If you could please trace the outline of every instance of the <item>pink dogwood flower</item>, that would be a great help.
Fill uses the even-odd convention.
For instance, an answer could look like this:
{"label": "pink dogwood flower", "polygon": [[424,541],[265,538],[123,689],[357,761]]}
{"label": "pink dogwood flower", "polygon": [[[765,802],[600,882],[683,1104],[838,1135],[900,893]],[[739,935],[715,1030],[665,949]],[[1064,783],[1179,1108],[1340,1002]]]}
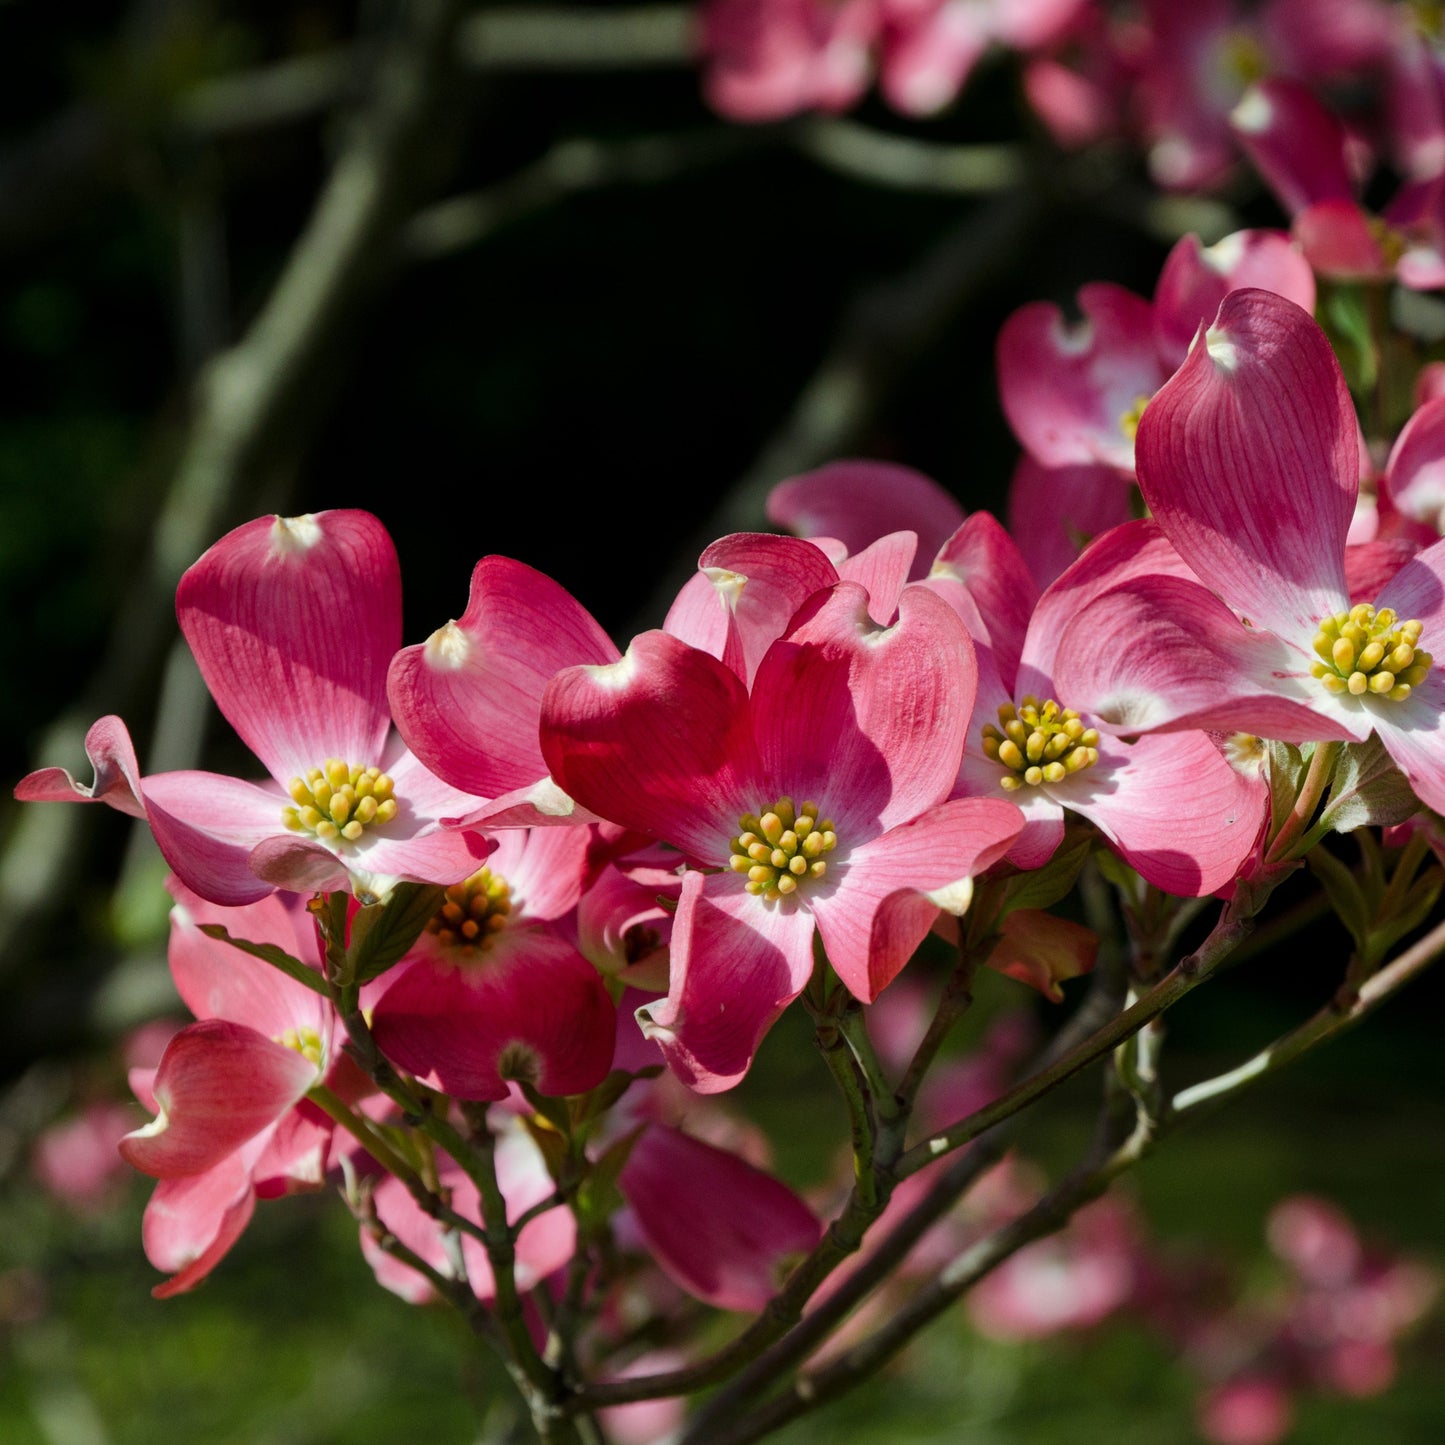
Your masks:
{"label": "pink dogwood flower", "polygon": [[397,729],[418,758],[439,778],[473,797],[463,819],[467,825],[512,826],[586,821],[549,778],[536,738],[541,696],[554,673],[573,664],[614,662],[620,654],[588,611],[553,579],[514,559],[487,555],[474,568],[465,613],[434,631],[425,643],[401,649],[389,663],[386,688]]}
{"label": "pink dogwood flower", "polygon": [[132,1070],[132,1086],[157,1117],[119,1142],[121,1155],[130,1165],[158,1180],[143,1222],[143,1242],[150,1262],[174,1276],[153,1291],[161,1298],[190,1289],[215,1267],[250,1221],[256,1199],[321,1185],[331,1134],[330,1120],[301,1102],[314,1085],[352,1075],[336,1044],[334,1012],[324,998],[267,964],[200,932],[200,923],[222,923],[238,937],[279,947],[308,963],[318,957],[314,923],[298,902],[276,893],[239,911],[215,907],[174,880],[169,965],[180,996],[199,1020],[175,1033],[155,1070]]}
{"label": "pink dogwood flower", "polygon": [[[1243,148],[1293,219],[1293,232],[1314,269],[1322,275],[1348,279],[1396,280],[1413,289],[1433,289],[1445,283],[1445,174],[1440,170],[1407,179],[1378,216],[1365,209],[1357,198],[1360,185],[1349,136],[1342,125],[1302,84],[1274,78],[1251,87],[1232,115],[1234,130]],[[1445,148],[1444,131],[1436,135],[1437,150]]]}
{"label": "pink dogwood flower", "polygon": [[1350,602],[1344,548],[1359,485],[1357,425],[1340,367],[1322,331],[1304,311],[1270,292],[1246,290],[1229,295],[1182,367],[1145,412],[1140,435],[1140,486],[1160,529],[1203,583],[1169,575],[1136,576],[1102,593],[1064,629],[1057,653],[1056,682],[1068,696],[1119,735],[1201,728],[1238,730],[1291,742],[1364,741],[1375,733],[1424,801],[1438,811],[1445,806],[1445,681],[1426,648],[1445,633],[1445,542],[1406,561],[1371,602]]}
{"label": "pink dogwood flower", "polygon": [[509,1079],[524,1079],[551,1096],[583,1093],[603,1080],[611,1064],[615,1031],[614,1009],[601,976],[576,947],[575,910],[588,878],[589,828],[506,829],[483,870],[454,886],[404,961],[384,976],[373,1012],[373,1030],[379,1046],[396,1064],[458,1098],[498,1100],[507,1097]]}
{"label": "pink dogwood flower", "polygon": [[883,629],[869,617],[864,587],[842,582],[814,596],[760,663],[750,689],[719,660],[660,631],[640,635],[617,665],[568,669],[552,681],[543,703],[542,746],[555,778],[570,794],[602,816],[675,845],[694,867],[685,875],[672,937],[671,985],[667,1000],[645,1011],[644,1022],[679,1075],[702,1093],[729,1088],[742,1077],[763,1034],[811,976],[816,929],[839,976],[859,1000],[870,1001],[898,973],[943,906],[962,912],[972,888],[969,879],[1003,853],[1022,824],[1016,808],[1000,799],[944,802],[961,754],[977,679],[968,635],[946,605],[923,589],[904,588],[897,624]]}
{"label": "pink dogwood flower", "polygon": [[[930,584],[950,599],[962,588],[971,594],[989,632],[976,638],[979,657],[978,715],[961,765],[960,791],[971,796],[1007,796],[1020,805],[1027,821],[1008,858],[1022,868],[1040,867],[1063,839],[1066,809],[1091,820],[1120,855],[1151,883],[1172,893],[1196,896],[1214,892],[1232,879],[1253,847],[1264,817],[1266,793],[1260,776],[1237,771],[1202,731],[1124,741],[1101,732],[1087,709],[1074,706],[1072,694],[1056,680],[1063,663],[1063,636],[1072,618],[1102,592],[1130,575],[1193,577],[1151,522],[1129,522],[1100,538],[1037,599],[1019,551],[988,513],[971,517],[936,564]],[[974,554],[974,565],[955,572],[948,565],[953,552]]]}
{"label": "pink dogwood flower", "polygon": [[100,801],[147,820],[166,861],[189,887],[213,902],[234,907],[255,901],[277,888],[306,892],[346,888],[381,895],[399,878],[450,884],[474,871],[487,848],[480,838],[443,828],[441,819],[465,812],[475,801],[433,776],[391,734],[385,688],[386,668],[401,639],[400,571],[390,538],[377,518],[361,511],[331,511],[291,518],[267,517],[245,524],[221,539],[183,575],[176,598],[179,622],[218,708],[272,775],[263,785],[209,772],[182,771],[141,778],[129,737],[119,718],[102,719],[86,737],[97,780],[87,788],[59,769],[43,769],[22,780],[15,793],[23,800]]}

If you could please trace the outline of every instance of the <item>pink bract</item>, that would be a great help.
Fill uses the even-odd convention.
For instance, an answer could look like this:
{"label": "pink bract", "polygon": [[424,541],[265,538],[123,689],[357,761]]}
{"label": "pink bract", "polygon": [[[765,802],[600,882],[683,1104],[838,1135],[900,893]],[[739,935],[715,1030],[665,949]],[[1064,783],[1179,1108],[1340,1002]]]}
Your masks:
{"label": "pink bract", "polygon": [[[661,632],[642,634],[613,667],[571,669],[554,680],[544,701],[542,742],[554,775],[568,792],[603,816],[672,844],[690,860],[673,929],[669,998],[646,1011],[646,1023],[676,1071],[702,1092],[728,1088],[743,1076],[762,1035],[810,976],[815,925],[839,975],[859,999],[871,1000],[903,966],[943,905],[965,906],[968,878],[998,856],[1018,827],[1017,811],[1005,803],[964,802],[939,806],[951,785],[972,701],[976,668],[966,633],[945,605],[922,588],[904,589],[898,624],[883,630],[869,619],[865,590],[843,581],[816,595],[762,660],[750,691],[720,661]],[[746,818],[760,819],[782,801],[801,819],[805,800],[820,810],[808,826],[836,837],[792,897],[786,886],[772,898],[746,891],[747,878],[730,861]]]}
{"label": "pink bract", "polygon": [[[1445,634],[1445,545],[1437,544],[1405,562],[1372,602],[1379,609],[1420,624],[1418,666],[1391,640],[1384,652],[1414,680],[1403,693],[1383,695],[1399,681],[1382,662],[1368,665],[1382,676],[1374,693],[1355,649],[1340,663],[1321,661],[1331,646],[1321,624],[1349,613],[1344,549],[1358,487],[1357,424],[1339,366],[1323,333],[1308,315],[1282,297],[1245,290],[1229,296],[1187,361],[1146,412],[1140,432],[1140,485],[1160,529],[1207,586],[1176,576],[1135,576],[1099,596],[1064,629],[1058,655],[1059,685],[1121,735],[1204,726],[1297,742],[1363,741],[1374,732],[1425,802],[1438,810],[1445,800],[1445,680],[1425,651]],[[1340,669],[1362,678],[1359,693]]]}
{"label": "pink bract", "polygon": [[600,973],[577,951],[574,910],[589,878],[590,830],[583,827],[504,831],[483,873],[450,891],[447,903],[402,963],[386,975],[374,1010],[373,1031],[381,1050],[404,1069],[459,1098],[499,1100],[507,1096],[511,1079],[525,1080],[547,1095],[580,1094],[600,1083],[610,1069],[615,1033],[614,1010]]}
{"label": "pink bract", "polygon": [[[461,814],[475,801],[432,776],[390,734],[385,688],[386,668],[400,641],[400,576],[394,548],[379,520],[362,511],[336,511],[291,518],[265,517],[238,527],[208,550],[183,576],[176,596],[179,623],[219,709],[272,775],[261,785],[211,773],[184,771],[139,778],[133,748],[119,719],[104,719],[87,736],[97,781],[88,789],[54,768],[30,775],[15,791],[23,799],[103,801],[134,815],[141,808],[172,870],[200,895],[228,907],[251,903],[278,887],[303,892],[348,888],[381,895],[401,878],[448,883],[473,872],[485,849],[474,837],[442,828],[442,817]],[[358,789],[351,804],[328,802]],[[319,778],[326,796],[312,791]]]}

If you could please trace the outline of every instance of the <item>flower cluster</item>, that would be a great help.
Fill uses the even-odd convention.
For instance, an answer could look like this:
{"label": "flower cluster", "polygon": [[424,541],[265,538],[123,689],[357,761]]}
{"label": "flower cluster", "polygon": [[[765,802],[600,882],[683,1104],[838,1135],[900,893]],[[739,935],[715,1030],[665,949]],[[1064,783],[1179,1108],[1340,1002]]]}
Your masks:
{"label": "flower cluster", "polygon": [[[875,1222],[940,1217],[988,1162],[983,1134],[1076,1070],[1113,1053],[1139,1123],[1064,1202],[981,1214],[965,1237],[1030,1239],[1022,1221],[1070,1217],[1179,1117],[1239,1080],[1187,1089],[1161,1114],[1152,1021],[1236,947],[1273,887],[1330,833],[1393,824],[1402,861],[1358,879],[1318,866],[1359,949],[1349,983],[1358,1001],[1389,948],[1423,923],[1441,890],[1438,869],[1418,877],[1445,807],[1445,540],[1440,540],[1445,399],[1428,373],[1399,438],[1363,437],[1339,361],[1313,316],[1314,275],[1283,234],[1246,231],[1212,248],[1180,243],[1151,302],[1102,285],[1085,290],[1078,328],[1041,305],[1011,318],[998,345],[1004,408],[1030,454],[1015,486],[1015,532],[895,464],[843,461],[779,484],[767,506],[778,533],[735,533],[710,545],[659,626],[619,649],[576,598],[520,561],[478,561],[463,615],[403,648],[398,558],[380,520],[357,510],[257,519],[223,537],[185,573],[177,595],[179,623],[216,702],[267,776],[142,772],[122,721],[102,718],[87,736],[93,783],[47,767],[20,782],[21,799],[102,802],[146,822],[174,875],[170,965],[193,1019],[131,1083],[153,1120],[120,1139],[122,1157],[156,1181],[143,1238],[168,1295],[192,1288],[227,1253],[261,1200],[340,1178],[380,1281],[411,1301],[442,1296],[470,1312],[489,1303],[521,1373],[567,1384],[533,1345],[522,1297],[566,1276],[552,1319],[592,1309],[599,1349],[624,1336],[617,1257],[651,1258],[655,1309],[676,1289],[724,1310],[762,1311],[781,1289],[792,1319]],[[1130,1006],[1053,1056],[1014,1086],[1012,1042],[944,1096],[920,1088],[983,963],[1055,999],[1100,956],[1096,931],[1052,912],[1087,862],[1115,888],[1133,947]],[[770,1171],[766,1148],[715,1099],[742,1081],[775,1021],[801,997],[851,1113],[854,1192],[826,1236],[816,1207]],[[944,940],[958,949],[958,970],[914,1047],[887,1059],[867,1031],[915,954]],[[1080,1217],[1106,1263],[1060,1318],[1098,1318],[1130,1284],[1127,1242],[1108,1210]],[[1225,904],[1202,949],[1164,975],[1160,958],[1211,894]],[[818,1295],[842,1319],[870,1264]],[[980,1297],[1000,1319],[1025,1254]]]}

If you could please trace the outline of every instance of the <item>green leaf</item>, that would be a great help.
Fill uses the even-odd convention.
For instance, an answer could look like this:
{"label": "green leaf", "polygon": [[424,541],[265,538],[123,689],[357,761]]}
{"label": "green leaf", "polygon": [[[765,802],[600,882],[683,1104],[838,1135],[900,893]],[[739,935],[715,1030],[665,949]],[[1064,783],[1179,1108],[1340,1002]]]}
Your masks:
{"label": "green leaf", "polygon": [[386,901],[361,908],[351,920],[350,951],[356,982],[364,983],[377,977],[403,958],[445,899],[446,888],[435,885],[405,882],[395,885]]}
{"label": "green leaf", "polygon": [[223,924],[199,924],[199,928],[206,936],[225,942],[252,956],[263,960],[322,996],[329,996],[326,985],[318,970],[291,956],[277,945],[251,942],[231,936]]}
{"label": "green leaf", "polygon": [[1331,289],[1321,310],[1321,320],[1333,344],[1352,391],[1359,396],[1373,391],[1379,372],[1379,353],[1375,342],[1365,287],[1360,284],[1340,284]]}
{"label": "green leaf", "polygon": [[662,1072],[662,1066],[650,1066],[636,1073],[625,1070],[612,1070],[603,1082],[585,1094],[576,1099],[573,1114],[574,1124],[583,1124],[605,1113],[619,1100],[635,1080],[656,1077]]}
{"label": "green leaf", "polygon": [[1373,958],[1380,959],[1403,938],[1424,924],[1438,903],[1445,881],[1445,874],[1433,868],[1414,884],[1397,913],[1387,919],[1381,919],[1368,938]]}
{"label": "green leaf", "polygon": [[1275,837],[1293,808],[1305,774],[1305,760],[1300,750],[1291,744],[1268,740],[1265,745],[1271,809],[1270,838]]}
{"label": "green leaf", "polygon": [[1333,909],[1350,933],[1361,953],[1367,953],[1372,922],[1371,911],[1354,875],[1348,867],[1322,847],[1315,847],[1306,858],[1310,868],[1320,882]]}
{"label": "green leaf", "polygon": [[1419,809],[1420,803],[1408,781],[1395,765],[1377,736],[1366,742],[1345,744],[1337,762],[1328,798],[1319,822],[1336,832],[1347,833],[1364,826],[1389,826],[1403,822]]}
{"label": "green leaf", "polygon": [[543,1095],[530,1083],[519,1081],[522,1090],[531,1108],[557,1130],[565,1139],[570,1137],[572,1122],[571,1110],[567,1098]]}
{"label": "green leaf", "polygon": [[591,1167],[577,1191],[575,1208],[579,1224],[585,1234],[595,1234],[625,1203],[617,1182],[635,1144],[647,1126],[640,1124],[612,1144]]}
{"label": "green leaf", "polygon": [[1044,910],[1056,903],[1071,891],[1096,841],[1091,828],[1069,828],[1060,846],[1049,861],[1041,867],[1018,875],[1008,880],[1005,901],[998,915],[1000,920],[1016,909]]}
{"label": "green leaf", "polygon": [[550,1177],[559,1184],[567,1178],[572,1168],[570,1146],[567,1137],[558,1131],[543,1117],[523,1115],[523,1123],[542,1154]]}

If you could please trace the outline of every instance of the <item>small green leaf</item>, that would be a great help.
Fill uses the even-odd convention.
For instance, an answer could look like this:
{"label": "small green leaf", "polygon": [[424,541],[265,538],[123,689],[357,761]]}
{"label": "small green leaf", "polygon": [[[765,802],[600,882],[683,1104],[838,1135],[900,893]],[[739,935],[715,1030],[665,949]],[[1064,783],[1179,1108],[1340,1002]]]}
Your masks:
{"label": "small green leaf", "polygon": [[612,1144],[591,1167],[578,1189],[576,1196],[576,1212],[579,1224],[585,1234],[593,1234],[609,1220],[625,1202],[617,1182],[635,1144],[647,1126],[638,1126]]}
{"label": "small green leaf", "polygon": [[1307,861],[1312,871],[1320,882],[1333,909],[1348,930],[1362,954],[1368,952],[1368,941],[1372,922],[1371,911],[1354,875],[1348,867],[1322,847],[1315,847],[1308,856]]}
{"label": "small green leaf", "polygon": [[1339,284],[1331,289],[1321,310],[1321,319],[1339,357],[1351,390],[1358,395],[1372,392],[1378,375],[1379,361],[1365,288],[1362,284]]}
{"label": "small green leaf", "polygon": [[322,996],[328,996],[326,985],[318,970],[291,956],[277,945],[253,942],[231,936],[223,924],[199,924],[199,929],[208,937],[225,942],[252,956],[263,960]]}
{"label": "small green leaf", "polygon": [[1300,750],[1291,744],[1268,740],[1265,744],[1271,809],[1270,838],[1275,837],[1292,810],[1299,793],[1305,771],[1305,761]]}
{"label": "small green leaf", "polygon": [[364,983],[377,977],[403,958],[445,899],[446,888],[435,885],[404,882],[396,885],[384,902],[362,907],[351,920],[350,949],[356,982]]}
{"label": "small green leaf", "polygon": [[1069,828],[1060,846],[1049,861],[1041,867],[1018,875],[1008,880],[1005,901],[998,915],[1000,920],[1016,909],[1044,910],[1056,903],[1071,891],[1096,841],[1095,836],[1090,828]]}
{"label": "small green leaf", "polygon": [[571,1150],[567,1137],[550,1126],[548,1121],[540,1117],[523,1115],[523,1123],[542,1154],[550,1177],[559,1184],[568,1176],[571,1169]]}
{"label": "small green leaf", "polygon": [[1367,825],[1390,826],[1403,822],[1419,809],[1420,803],[1409,782],[1396,766],[1377,736],[1364,743],[1349,743],[1341,750],[1320,822],[1336,832],[1346,833]]}
{"label": "small green leaf", "polygon": [[1445,881],[1445,874],[1434,868],[1415,882],[1398,911],[1390,918],[1380,920],[1370,935],[1369,942],[1373,958],[1382,959],[1395,944],[1424,924],[1438,903]]}

